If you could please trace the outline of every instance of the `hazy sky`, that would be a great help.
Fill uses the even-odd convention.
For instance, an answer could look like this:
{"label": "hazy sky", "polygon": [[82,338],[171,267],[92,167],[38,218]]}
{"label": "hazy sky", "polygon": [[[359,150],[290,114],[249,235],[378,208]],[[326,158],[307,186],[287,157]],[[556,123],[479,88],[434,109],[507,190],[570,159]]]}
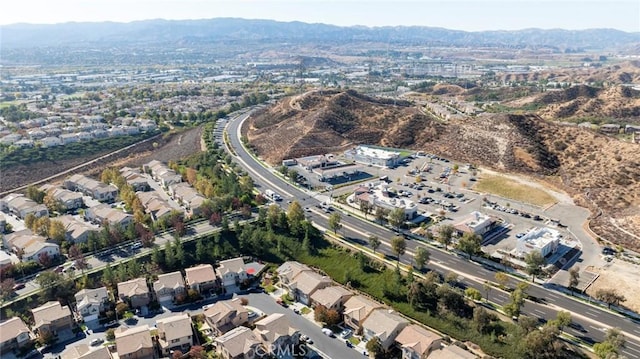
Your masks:
{"label": "hazy sky", "polygon": [[149,19],[197,19],[221,17],[238,17],[250,19],[270,19],[284,21],[316,22],[346,26],[355,25],[377,26],[390,25],[411,25],[432,26],[471,31],[484,30],[509,30],[529,28],[561,28],[566,29],[611,28],[633,32],[640,32],[640,0],[536,0],[510,0],[496,1],[474,0],[354,0],[348,1],[330,0],[125,0],[8,0],[3,2],[0,18],[1,25],[21,22],[32,23],[50,23],[94,21],[107,21],[126,22]]}

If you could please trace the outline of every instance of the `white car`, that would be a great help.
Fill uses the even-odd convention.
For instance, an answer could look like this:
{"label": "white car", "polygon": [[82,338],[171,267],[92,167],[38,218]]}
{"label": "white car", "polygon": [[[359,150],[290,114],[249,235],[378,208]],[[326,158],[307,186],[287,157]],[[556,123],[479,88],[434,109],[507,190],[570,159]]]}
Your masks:
{"label": "white car", "polygon": [[96,346],[104,342],[104,340],[100,338],[95,338],[91,340],[90,343],[91,346]]}

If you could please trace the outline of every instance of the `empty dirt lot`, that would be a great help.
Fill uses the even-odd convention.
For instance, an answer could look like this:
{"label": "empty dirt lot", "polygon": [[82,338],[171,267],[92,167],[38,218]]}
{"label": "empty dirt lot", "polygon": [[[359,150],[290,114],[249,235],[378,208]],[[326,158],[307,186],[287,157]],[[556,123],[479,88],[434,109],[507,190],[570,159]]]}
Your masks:
{"label": "empty dirt lot", "polygon": [[608,268],[589,268],[590,271],[600,273],[598,279],[588,288],[587,293],[594,297],[598,289],[615,289],[619,293],[625,296],[626,300],[622,305],[636,312],[640,312],[640,286],[638,286],[640,269],[639,265],[634,264],[617,259],[615,259]]}

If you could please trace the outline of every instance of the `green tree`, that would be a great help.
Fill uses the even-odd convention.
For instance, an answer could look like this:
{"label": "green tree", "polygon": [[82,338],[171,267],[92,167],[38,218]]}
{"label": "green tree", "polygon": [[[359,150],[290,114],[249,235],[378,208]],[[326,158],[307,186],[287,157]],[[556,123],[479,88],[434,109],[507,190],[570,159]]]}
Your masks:
{"label": "green tree", "polygon": [[339,213],[335,212],[330,215],[328,222],[330,229],[334,231],[334,234],[337,234],[337,231],[342,228],[341,219],[341,217]]}
{"label": "green tree", "polygon": [[464,292],[466,297],[472,300],[478,301],[482,299],[482,296],[479,290],[475,289],[476,288],[468,287],[470,288],[466,288]]}
{"label": "green tree", "polygon": [[360,201],[359,205],[361,212],[365,215],[365,219],[367,218],[368,214],[370,214],[373,208],[371,204],[368,202],[364,201]]}
{"label": "green tree", "polygon": [[472,322],[475,330],[482,334],[485,334],[489,328],[492,320],[491,314],[486,311],[483,307],[479,306],[473,309],[473,318]]}
{"label": "green tree", "polygon": [[51,220],[50,225],[48,230],[48,234],[49,238],[58,244],[60,244],[66,237],[66,231],[65,227],[63,223],[57,220]]}
{"label": "green tree", "polygon": [[376,359],[380,358],[383,353],[383,348],[379,338],[375,336],[368,341],[365,346],[370,355],[370,358],[372,355],[374,359]]}
{"label": "green tree", "polygon": [[481,251],[481,237],[474,233],[465,233],[460,239],[457,244],[457,248],[468,255],[470,260],[473,256]]}
{"label": "green tree", "polygon": [[572,296],[573,295],[576,288],[579,284],[580,272],[580,267],[576,266],[573,266],[569,271],[569,279],[568,286],[571,291]]}
{"label": "green tree", "polygon": [[182,267],[186,264],[186,257],[184,249],[184,244],[180,239],[176,238],[174,241],[173,250],[174,248],[175,258],[176,264]]}
{"label": "green tree", "polygon": [[401,227],[405,220],[405,214],[403,209],[401,208],[394,208],[389,214],[388,219],[390,224],[398,230],[400,230],[400,226]]}
{"label": "green tree", "polygon": [[556,318],[549,322],[550,324],[555,326],[561,331],[572,322],[572,320],[571,313],[566,311],[559,311],[556,316]]}
{"label": "green tree", "polygon": [[454,231],[455,233],[455,228],[451,225],[443,225],[438,228],[438,234],[437,238],[438,242],[442,244],[445,248],[446,251],[448,247],[452,241]]}
{"label": "green tree", "polygon": [[305,217],[303,209],[298,201],[293,201],[289,206],[287,212],[287,216],[289,227],[294,235],[299,234],[301,227],[302,223],[305,219]]}
{"label": "green tree", "polygon": [[370,235],[368,239],[369,244],[374,252],[374,254],[381,244],[380,238],[375,235]]}
{"label": "green tree", "polygon": [[532,282],[536,280],[534,279],[542,273],[542,266],[545,262],[544,258],[539,250],[535,250],[525,255],[526,271],[528,274],[532,276]]}
{"label": "green tree", "polygon": [[504,311],[509,315],[513,317],[517,317],[520,315],[521,309],[525,302],[525,294],[521,288],[522,287],[517,287],[510,293],[510,303],[504,306]]}
{"label": "green tree", "polygon": [[385,220],[387,216],[388,210],[385,209],[381,207],[376,207],[375,215],[376,221],[380,224],[382,224],[384,220]]}
{"label": "green tree", "polygon": [[165,242],[164,251],[165,257],[164,262],[167,267],[167,268],[171,269],[175,268],[176,263],[176,259],[173,246],[172,245],[170,241]]}
{"label": "green tree", "polygon": [[600,300],[606,303],[610,309],[613,304],[617,305],[621,302],[626,301],[626,298],[620,294],[614,289],[605,288],[601,288],[596,291],[595,295],[596,299]]}
{"label": "green tree", "polygon": [[393,253],[397,256],[398,262],[400,262],[400,257],[405,253],[407,244],[405,239],[401,236],[393,236],[391,240],[391,245]]}
{"label": "green tree", "polygon": [[509,281],[509,276],[504,272],[497,272],[495,275],[495,279],[496,281],[499,285],[501,289],[505,289]]}
{"label": "green tree", "polygon": [[492,286],[490,282],[488,281],[484,281],[483,286],[484,292],[485,290],[486,295],[485,297],[487,302],[491,301],[489,295],[492,288]]}
{"label": "green tree", "polygon": [[31,185],[27,187],[27,189],[26,194],[28,198],[38,203],[38,204],[42,204],[45,196],[47,194],[43,191],[41,191],[36,187],[32,185]]}
{"label": "green tree", "polygon": [[416,266],[418,269],[422,269],[428,262],[430,259],[430,253],[425,247],[419,246],[416,250],[414,258]]}

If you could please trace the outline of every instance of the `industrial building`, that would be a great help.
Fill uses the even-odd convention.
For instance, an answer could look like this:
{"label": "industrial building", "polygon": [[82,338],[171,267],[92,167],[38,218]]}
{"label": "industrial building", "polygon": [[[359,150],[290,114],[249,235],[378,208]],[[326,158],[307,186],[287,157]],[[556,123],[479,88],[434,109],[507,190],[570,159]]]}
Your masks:
{"label": "industrial building", "polygon": [[374,166],[392,168],[400,164],[402,160],[410,155],[410,153],[406,151],[398,149],[364,145],[360,145],[352,149],[345,151],[344,155],[346,159],[354,161],[363,164]]}
{"label": "industrial building", "polygon": [[561,235],[557,230],[546,227],[541,228],[537,227],[532,229],[522,237],[518,239],[516,247],[513,251],[513,253],[516,257],[523,258],[530,252],[537,250],[545,257],[553,253],[558,249]]}

